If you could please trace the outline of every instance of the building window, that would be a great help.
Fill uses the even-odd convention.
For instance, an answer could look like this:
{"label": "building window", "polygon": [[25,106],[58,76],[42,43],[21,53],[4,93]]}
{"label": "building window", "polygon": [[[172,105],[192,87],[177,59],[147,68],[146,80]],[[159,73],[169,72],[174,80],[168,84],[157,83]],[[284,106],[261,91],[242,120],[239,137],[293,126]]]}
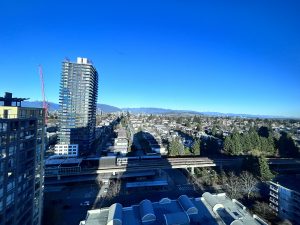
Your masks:
{"label": "building window", "polygon": [[0,132],[6,132],[7,130],[7,123],[3,122],[1,123],[0,124]]}
{"label": "building window", "polygon": [[0,135],[0,146],[5,146],[6,144],[6,136],[4,135]]}
{"label": "building window", "polygon": [[6,149],[4,148],[2,149],[0,149],[0,155],[1,153],[0,158],[5,158],[6,156]]}

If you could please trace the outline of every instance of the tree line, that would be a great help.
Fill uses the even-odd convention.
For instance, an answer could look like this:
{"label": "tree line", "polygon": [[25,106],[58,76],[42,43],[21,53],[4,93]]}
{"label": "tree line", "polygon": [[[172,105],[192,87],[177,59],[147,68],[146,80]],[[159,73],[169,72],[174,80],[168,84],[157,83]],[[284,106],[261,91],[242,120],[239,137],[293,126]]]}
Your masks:
{"label": "tree line", "polygon": [[189,147],[185,147],[182,142],[181,142],[179,137],[178,137],[171,140],[168,145],[168,152],[169,156],[189,155],[191,155],[200,156],[200,146],[201,144],[200,139],[196,138],[194,139],[193,144],[189,149]]}
{"label": "tree line", "polygon": [[288,156],[293,157],[297,156],[299,154],[299,150],[296,146],[292,138],[286,133],[282,132],[279,138],[276,138],[274,134],[266,127],[261,127],[257,130],[253,129],[255,128],[250,128],[248,132],[240,133],[235,131],[230,135],[225,138],[224,143],[224,150],[226,154],[233,155],[242,155],[265,156],[280,156],[284,157]]}

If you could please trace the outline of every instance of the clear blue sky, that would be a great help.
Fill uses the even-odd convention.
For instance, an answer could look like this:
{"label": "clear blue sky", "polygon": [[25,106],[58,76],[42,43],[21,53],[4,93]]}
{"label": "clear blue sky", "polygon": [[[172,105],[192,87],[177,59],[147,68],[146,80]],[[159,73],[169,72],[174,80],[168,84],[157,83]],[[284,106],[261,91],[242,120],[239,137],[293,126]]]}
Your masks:
{"label": "clear blue sky", "polygon": [[276,1],[272,0],[234,1],[165,0],[137,1],[112,0],[108,1],[34,1],[9,0],[0,2],[0,93],[10,91],[19,97],[29,97],[33,100],[41,100],[41,91],[37,65],[42,64],[44,70],[46,94],[49,101],[58,102],[61,62],[66,57],[74,61],[77,56],[90,58],[99,72],[99,102],[121,107],[158,107],[190,110],[289,116],[300,117],[300,1],[296,0]]}

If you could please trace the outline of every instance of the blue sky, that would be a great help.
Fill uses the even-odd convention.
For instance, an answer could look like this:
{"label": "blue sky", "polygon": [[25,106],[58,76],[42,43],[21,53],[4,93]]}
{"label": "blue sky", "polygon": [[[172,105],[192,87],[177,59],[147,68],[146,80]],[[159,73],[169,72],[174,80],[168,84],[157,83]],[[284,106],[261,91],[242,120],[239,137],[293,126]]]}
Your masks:
{"label": "blue sky", "polygon": [[191,0],[137,1],[78,1],[18,1],[0,1],[0,94],[9,91],[20,97],[30,97],[32,101],[42,99],[37,65],[42,64],[45,78],[46,94],[48,101],[58,102],[61,62],[66,56],[74,62],[78,56],[90,58],[99,72],[99,93],[98,102],[121,107],[157,107],[203,111],[211,111],[300,117],[300,2],[296,0],[278,1],[255,0],[251,1],[195,1]]}

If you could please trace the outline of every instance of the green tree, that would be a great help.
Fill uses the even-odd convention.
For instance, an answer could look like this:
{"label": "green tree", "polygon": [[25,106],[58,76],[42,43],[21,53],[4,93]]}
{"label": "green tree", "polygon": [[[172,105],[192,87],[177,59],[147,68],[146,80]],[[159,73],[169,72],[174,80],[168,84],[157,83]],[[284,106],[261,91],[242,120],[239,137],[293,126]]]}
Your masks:
{"label": "green tree", "polygon": [[242,151],[241,139],[241,135],[239,133],[235,132],[235,134],[234,132],[232,136],[233,146],[233,155],[238,155],[242,154],[243,150]]}
{"label": "green tree", "polygon": [[274,177],[274,176],[271,171],[268,164],[267,159],[264,157],[262,156],[258,158],[259,168],[259,174],[262,180],[264,181],[268,181],[273,179]]}
{"label": "green tree", "polygon": [[213,136],[216,136],[217,134],[217,127],[214,125],[212,128],[212,132],[211,132]]}
{"label": "green tree", "polygon": [[200,150],[201,152],[200,148],[201,144],[199,139],[198,139],[194,140],[194,141],[191,151],[193,154],[199,156],[200,154]]}
{"label": "green tree", "polygon": [[245,133],[241,138],[242,145],[242,149],[244,154],[250,154],[252,149],[251,146],[251,142],[250,135],[247,133]]}
{"label": "green tree", "polygon": [[200,131],[202,128],[201,124],[199,123],[197,123],[196,127],[197,131]]}
{"label": "green tree", "polygon": [[170,156],[175,156],[183,154],[183,149],[184,147],[182,143],[180,143],[178,139],[174,139],[169,143],[168,148],[168,152]]}
{"label": "green tree", "polygon": [[184,155],[191,155],[191,152],[189,147],[184,147]]}
{"label": "green tree", "polygon": [[233,155],[234,149],[233,142],[231,136],[227,136],[225,139],[224,144],[224,149],[228,154]]}

